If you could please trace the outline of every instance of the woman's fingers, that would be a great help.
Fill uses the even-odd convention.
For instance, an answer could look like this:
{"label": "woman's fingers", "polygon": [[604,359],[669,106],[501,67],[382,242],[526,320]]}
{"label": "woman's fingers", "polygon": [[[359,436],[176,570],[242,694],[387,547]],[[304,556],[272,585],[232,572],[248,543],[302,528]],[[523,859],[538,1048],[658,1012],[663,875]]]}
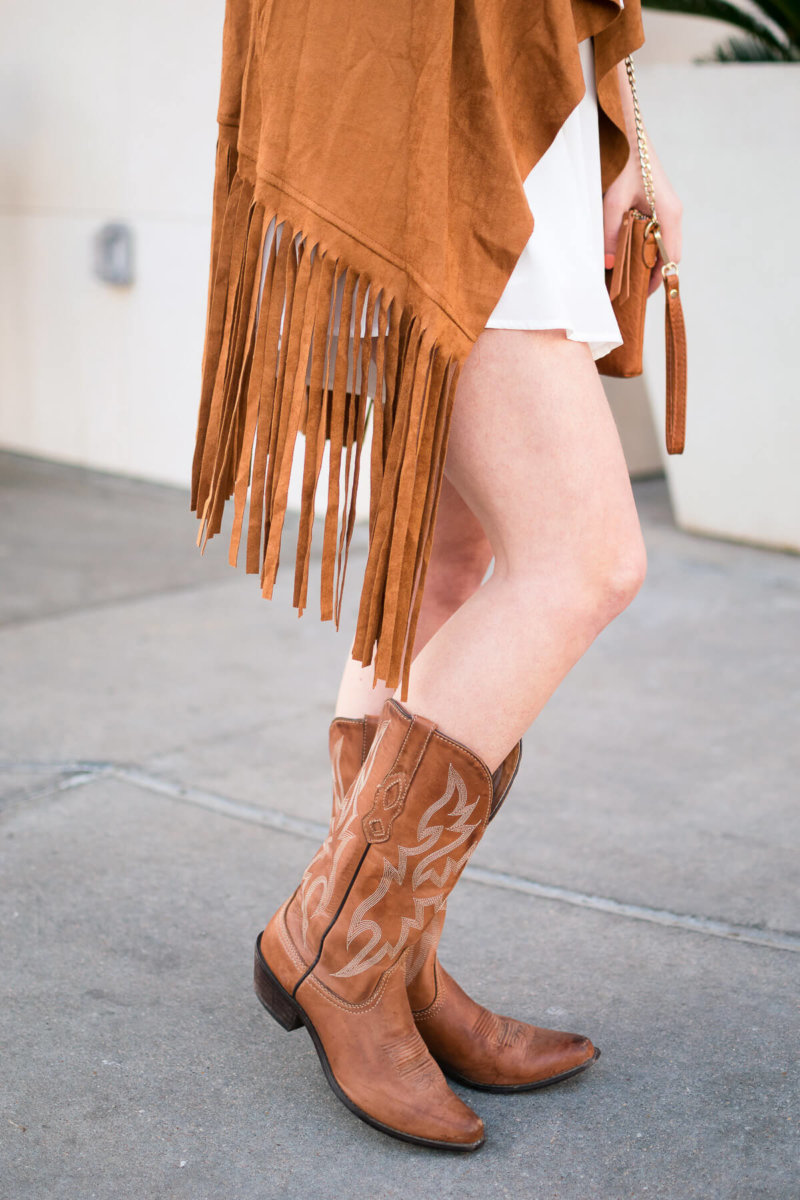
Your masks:
{"label": "woman's fingers", "polygon": [[[647,213],[649,205],[643,193],[642,183],[637,164],[631,162],[610,186],[603,199],[604,249],[606,269],[613,268],[617,242],[623,215],[631,206]],[[682,250],[682,205],[655,155],[651,150],[656,205],[663,243],[671,261],[679,264]],[[660,269],[664,262],[660,254],[649,284],[648,295],[652,294],[659,286],[662,278]]]}
{"label": "woman's fingers", "polygon": [[672,262],[679,263],[682,251],[682,212],[679,204],[670,203],[664,204],[659,202],[657,206],[658,215],[661,228],[661,234],[665,249]]}
{"label": "woman's fingers", "polygon": [[[617,242],[623,215],[628,208],[635,207],[646,213],[651,208],[645,195],[636,142],[632,142],[630,155],[626,165],[604,194],[603,201],[604,248],[606,270],[613,268]],[[671,261],[679,264],[682,251],[682,205],[664,170],[656,152],[647,140],[657,210],[663,243]],[[648,286],[648,296],[658,289],[662,281],[661,267],[665,263],[660,253]]]}
{"label": "woman's fingers", "polygon": [[[664,176],[661,188],[657,195],[657,210],[661,231],[661,238],[669,260],[679,265],[682,251],[682,204]],[[665,265],[660,253],[649,287],[648,295],[655,291],[662,282],[661,266]]]}

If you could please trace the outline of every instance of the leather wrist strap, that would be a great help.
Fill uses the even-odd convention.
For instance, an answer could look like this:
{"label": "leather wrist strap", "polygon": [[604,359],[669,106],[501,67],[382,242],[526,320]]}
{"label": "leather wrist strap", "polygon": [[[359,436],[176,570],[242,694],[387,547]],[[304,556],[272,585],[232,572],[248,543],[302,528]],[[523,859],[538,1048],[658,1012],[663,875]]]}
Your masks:
{"label": "leather wrist strap", "polygon": [[679,454],[683,452],[685,443],[687,363],[685,328],[677,272],[663,274],[665,293],[666,375],[666,446],[669,454]]}

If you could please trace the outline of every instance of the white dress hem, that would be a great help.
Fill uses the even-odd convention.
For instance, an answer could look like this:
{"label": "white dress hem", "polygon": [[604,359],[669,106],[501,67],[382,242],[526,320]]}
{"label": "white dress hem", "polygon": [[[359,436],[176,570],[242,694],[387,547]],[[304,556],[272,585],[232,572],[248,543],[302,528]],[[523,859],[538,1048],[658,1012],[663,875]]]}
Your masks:
{"label": "white dress hem", "polygon": [[569,340],[586,341],[595,360],[622,344],[622,337],[605,282],[603,217],[598,108],[595,82],[593,38],[584,38],[578,45],[586,92],[522,184],[535,222],[533,230],[484,328],[523,330],[564,329]]}

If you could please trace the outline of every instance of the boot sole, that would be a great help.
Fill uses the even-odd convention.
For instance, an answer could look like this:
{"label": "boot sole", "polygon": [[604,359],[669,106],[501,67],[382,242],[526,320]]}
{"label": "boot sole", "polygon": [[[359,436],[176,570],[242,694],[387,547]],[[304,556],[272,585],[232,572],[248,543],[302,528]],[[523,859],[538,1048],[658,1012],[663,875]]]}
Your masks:
{"label": "boot sole", "polygon": [[390,1127],[371,1116],[352,1101],[341,1088],[334,1075],[317,1031],[302,1007],[286,990],[271,971],[260,951],[261,933],[255,945],[254,986],[256,996],[266,1011],[288,1032],[305,1026],[312,1040],[329,1086],[338,1099],[358,1118],[375,1129],[401,1141],[430,1148],[457,1152],[474,1151],[484,1144],[484,1137],[473,1143],[455,1143],[419,1137]]}
{"label": "boot sole", "polygon": [[471,1089],[495,1093],[507,1094],[537,1090],[552,1085],[570,1078],[588,1069],[600,1057],[601,1051],[597,1048],[594,1055],[578,1066],[560,1074],[538,1081],[515,1085],[496,1085],[481,1083],[470,1079],[462,1075],[441,1060],[437,1060],[444,1074],[453,1081]]}

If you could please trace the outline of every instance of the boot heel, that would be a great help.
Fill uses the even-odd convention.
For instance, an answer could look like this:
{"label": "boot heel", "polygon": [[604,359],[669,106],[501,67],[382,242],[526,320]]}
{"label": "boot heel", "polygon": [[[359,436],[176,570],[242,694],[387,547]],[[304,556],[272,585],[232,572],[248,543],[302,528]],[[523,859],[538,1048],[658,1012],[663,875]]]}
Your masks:
{"label": "boot heel", "polygon": [[261,954],[258,942],[256,946],[254,969],[254,988],[259,1001],[275,1020],[287,1031],[293,1031],[302,1025],[295,1006],[290,996],[270,971]]}

